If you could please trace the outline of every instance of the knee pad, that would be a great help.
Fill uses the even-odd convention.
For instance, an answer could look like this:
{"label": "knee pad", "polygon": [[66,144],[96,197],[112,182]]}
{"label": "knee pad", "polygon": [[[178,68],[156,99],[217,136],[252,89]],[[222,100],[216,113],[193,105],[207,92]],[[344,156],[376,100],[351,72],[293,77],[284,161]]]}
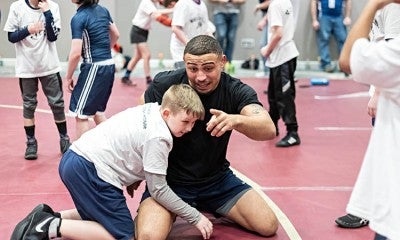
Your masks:
{"label": "knee pad", "polygon": [[23,103],[23,117],[27,119],[32,119],[34,118],[34,114],[37,106],[37,101],[28,101]]}

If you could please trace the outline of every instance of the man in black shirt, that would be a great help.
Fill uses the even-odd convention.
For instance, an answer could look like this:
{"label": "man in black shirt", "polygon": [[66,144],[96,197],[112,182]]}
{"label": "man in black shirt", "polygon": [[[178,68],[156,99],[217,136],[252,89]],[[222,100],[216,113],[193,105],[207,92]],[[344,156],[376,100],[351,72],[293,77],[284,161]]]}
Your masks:
{"label": "man in black shirt", "polygon": [[[278,226],[277,218],[269,206],[256,191],[233,174],[226,156],[229,139],[233,130],[237,131],[254,140],[262,141],[272,139],[276,136],[275,127],[268,113],[259,101],[256,92],[249,86],[223,72],[224,66],[227,60],[217,40],[207,35],[200,35],[189,41],[184,52],[185,69],[158,73],[142,97],[142,102],[160,102],[164,93],[171,85],[179,83],[186,83],[190,85],[198,92],[206,111],[204,121],[197,121],[191,132],[180,138],[174,138],[173,147],[169,157],[169,164],[167,174],[168,183],[175,193],[198,210],[212,213],[218,216],[223,216],[239,224],[243,227],[264,236],[270,236],[276,233]],[[175,216],[152,199],[149,193],[145,190],[139,209],[136,221],[137,239],[165,239],[169,232]],[[153,225],[158,226],[155,232]]]}

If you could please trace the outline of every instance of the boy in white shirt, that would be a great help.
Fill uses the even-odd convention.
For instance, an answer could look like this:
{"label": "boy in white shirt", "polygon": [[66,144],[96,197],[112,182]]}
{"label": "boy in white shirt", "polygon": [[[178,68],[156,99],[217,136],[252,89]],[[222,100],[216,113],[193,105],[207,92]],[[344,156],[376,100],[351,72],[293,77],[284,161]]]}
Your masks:
{"label": "boy in white shirt", "polygon": [[20,0],[11,3],[9,14],[3,30],[8,33],[8,40],[15,45],[16,55],[16,60],[15,69],[16,75],[19,79],[19,84],[23,101],[23,109],[24,127],[27,139],[27,147],[24,156],[26,160],[33,160],[37,159],[38,144],[35,135],[35,111],[38,103],[37,96],[39,80],[50,107],[60,136],[60,150],[62,154],[68,149],[70,142],[67,132],[67,127],[64,106],[64,102],[62,86],[62,80],[59,73],[61,69],[55,42],[57,40],[61,27],[60,13],[58,4],[50,0],[32,0],[30,1]]}
{"label": "boy in white shirt", "polygon": [[288,147],[300,144],[300,139],[298,133],[298,124],[296,116],[296,112],[295,97],[296,91],[294,79],[294,73],[296,69],[297,59],[299,53],[293,39],[295,30],[295,25],[293,7],[290,0],[271,0],[268,11],[269,37],[268,44],[261,49],[261,54],[267,58],[266,64],[270,69],[270,75],[268,89],[268,100],[270,108],[269,113],[276,127],[276,133],[279,134],[278,127],[278,121],[281,117],[286,126],[287,132],[286,136],[276,143],[276,147]]}
{"label": "boy in white shirt", "polygon": [[[133,197],[133,192],[139,185],[142,180],[146,180],[148,189],[153,198],[168,209],[197,227],[205,239],[209,238],[212,232],[212,223],[200,212],[186,203],[173,192],[167,184],[166,177],[168,162],[168,156],[173,144],[173,137],[180,137],[191,130],[198,119],[204,119],[205,111],[202,103],[196,92],[187,84],[172,85],[163,96],[161,107],[156,103],[150,103],[130,108],[117,114],[84,134],[72,144],[70,150],[65,153],[61,161],[59,169],[61,178],[68,189],[75,204],[75,209],[54,213],[50,207],[44,204],[38,206],[23,220],[16,226],[11,239],[19,239],[23,236],[41,239],[56,237],[62,237],[70,239],[131,239],[135,238],[134,223],[122,192],[125,185],[129,194]],[[37,231],[38,226],[42,226],[43,233]]]}

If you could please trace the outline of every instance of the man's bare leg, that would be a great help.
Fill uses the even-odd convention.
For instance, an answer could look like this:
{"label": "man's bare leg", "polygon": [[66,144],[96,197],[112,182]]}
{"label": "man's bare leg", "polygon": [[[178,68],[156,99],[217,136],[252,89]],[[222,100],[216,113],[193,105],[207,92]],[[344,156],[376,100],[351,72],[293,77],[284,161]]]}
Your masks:
{"label": "man's bare leg", "polygon": [[159,204],[151,197],[144,200],[139,206],[138,214],[135,220],[136,230],[136,240],[145,240],[149,239],[154,240],[165,240],[170,232],[173,222],[175,216],[170,212]]}
{"label": "man's bare leg", "polygon": [[230,219],[247,229],[258,233],[263,236],[269,237],[275,234],[278,228],[279,224],[275,214],[262,197],[253,189],[251,189],[242,196],[229,212],[227,216]]}

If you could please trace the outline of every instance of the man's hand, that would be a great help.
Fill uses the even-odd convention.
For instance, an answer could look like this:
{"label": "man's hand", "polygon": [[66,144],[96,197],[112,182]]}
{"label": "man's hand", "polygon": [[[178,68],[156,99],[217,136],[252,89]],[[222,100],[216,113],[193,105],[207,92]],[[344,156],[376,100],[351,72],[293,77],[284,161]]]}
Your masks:
{"label": "man's hand", "polygon": [[214,109],[210,109],[210,113],[213,114],[213,115],[210,120],[207,124],[206,130],[210,132],[211,130],[211,135],[214,136],[218,137],[222,136],[225,132],[230,131],[234,129],[235,122],[234,115],[231,115],[219,110]]}

